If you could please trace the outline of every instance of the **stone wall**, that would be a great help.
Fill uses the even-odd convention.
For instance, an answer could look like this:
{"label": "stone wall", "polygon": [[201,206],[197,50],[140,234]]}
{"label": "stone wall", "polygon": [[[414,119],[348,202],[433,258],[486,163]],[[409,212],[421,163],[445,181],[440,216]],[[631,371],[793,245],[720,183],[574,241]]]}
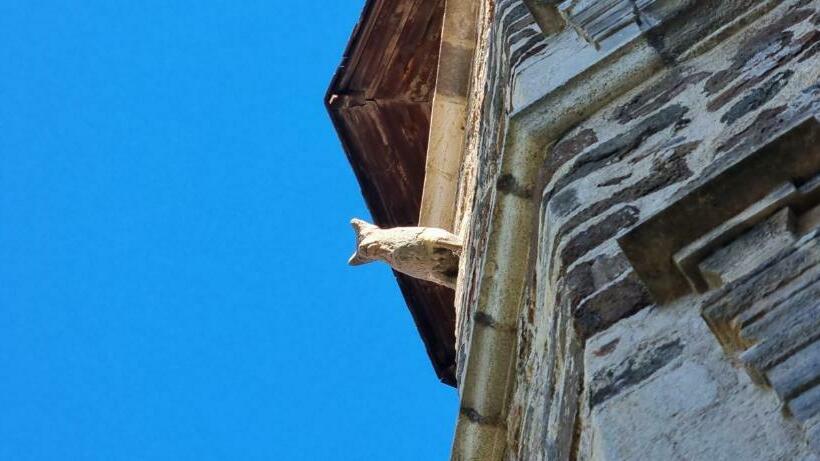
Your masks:
{"label": "stone wall", "polygon": [[[796,193],[737,224],[732,216],[750,205],[730,200],[740,187],[726,188],[727,231],[717,236],[689,235],[690,240],[705,239],[713,245],[696,248],[695,272],[710,280],[704,290],[662,298],[637,260],[654,251],[654,239],[630,240],[633,230],[651,228],[653,218],[696,193],[732,166],[820,114],[820,1],[757,2],[760,14],[713,35],[694,52],[654,41],[664,52],[665,63],[654,76],[575,124],[554,142],[546,143],[538,193],[541,207],[531,252],[538,257],[531,268],[519,316],[515,379],[506,420],[508,459],[686,459],[815,459],[820,429],[820,346],[815,343],[818,300],[817,212],[811,162],[800,164],[810,176],[789,178]],[[492,209],[500,189],[512,187],[498,174],[509,116],[531,103],[526,91],[555,77],[543,73],[568,63],[550,61],[552,50],[521,1],[499,1],[488,8],[487,43],[479,49],[485,80],[468,134],[468,160],[463,182],[470,185],[470,210],[464,212],[466,241],[456,305],[460,312],[458,343],[460,377],[483,272]],[[581,54],[601,44],[573,42]],[[704,209],[723,206],[719,197],[700,204]],[[793,333],[802,324],[805,330],[798,341]],[[817,159],[818,151],[808,149],[805,156]]]}

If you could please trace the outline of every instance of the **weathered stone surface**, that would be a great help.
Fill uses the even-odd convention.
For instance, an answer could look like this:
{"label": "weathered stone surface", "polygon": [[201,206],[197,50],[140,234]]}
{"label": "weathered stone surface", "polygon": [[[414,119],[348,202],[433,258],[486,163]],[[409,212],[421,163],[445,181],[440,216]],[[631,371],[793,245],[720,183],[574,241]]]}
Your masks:
{"label": "weathered stone surface", "polygon": [[771,100],[784,88],[788,81],[794,74],[792,70],[787,70],[774,75],[771,79],[765,82],[760,86],[750,90],[735,104],[724,113],[720,120],[728,125],[732,124],[745,115],[761,107]]}
{"label": "weathered stone surface", "polygon": [[[816,273],[817,259],[816,250],[811,250],[817,243],[812,237],[805,239],[804,244],[785,250],[770,261],[752,271],[745,277],[727,285],[718,290],[706,294],[703,310],[704,317],[721,343],[731,350],[743,349],[749,345],[742,338],[739,328],[747,328],[755,321],[765,316],[764,314],[795,290],[801,290],[812,283]],[[748,317],[743,316],[747,310],[755,314]],[[739,318],[739,322],[735,323],[734,318]],[[781,292],[781,287],[787,291]]]}
{"label": "weathered stone surface", "polygon": [[627,131],[603,142],[593,149],[580,156],[573,164],[571,170],[557,181],[554,187],[555,191],[560,191],[565,185],[598,169],[622,160],[625,155],[633,151],[652,135],[673,125],[681,120],[688,109],[679,105],[672,105],[643,120]]}
{"label": "weathered stone surface", "polygon": [[629,270],[630,266],[628,261],[620,252],[612,256],[603,255],[596,258],[593,262],[591,268],[591,272],[593,280],[593,288],[598,289],[613,281]]}
{"label": "weathered stone surface", "polygon": [[[742,83],[754,82],[767,75],[774,69],[784,64],[798,53],[789,46],[794,36],[794,32],[788,29],[808,19],[814,11],[810,9],[800,9],[790,11],[773,22],[751,34],[737,47],[737,51],[731,59],[730,67],[715,73],[706,83],[704,88],[709,94],[713,94],[723,89],[731,83],[741,79]],[[743,87],[731,91],[732,94],[740,94]],[[714,109],[714,105],[709,108]]]}
{"label": "weathered stone surface", "polygon": [[799,420],[804,422],[820,414],[820,384],[818,384],[797,397],[790,401],[788,407],[791,413]]}
{"label": "weathered stone surface", "polygon": [[759,113],[748,127],[731,137],[717,148],[717,152],[721,152],[733,149],[737,147],[741,148],[750,145],[760,142],[764,136],[771,136],[775,130],[781,127],[783,119],[781,115],[787,110],[787,106],[783,105],[764,110]]}
{"label": "weathered stone surface", "polygon": [[490,6],[486,5],[483,20],[488,22],[480,34],[482,45],[477,48],[476,60],[484,63],[485,67],[477,73],[473,83],[473,102],[468,118],[470,125],[466,131],[466,143],[470,148],[470,154],[465,156],[465,167],[472,163],[474,170],[466,169],[470,176],[463,176],[460,192],[465,198],[462,217],[465,221],[465,246],[462,260],[464,287],[456,292],[457,304],[461,307],[456,328],[459,376],[463,371],[466,342],[470,335],[471,328],[469,320],[480,292],[479,280],[484,263],[488,237],[487,233],[497,180],[501,137],[505,124],[505,116],[510,89],[509,80],[512,66],[529,55],[543,45],[543,39],[534,20],[521,0],[501,0]]}
{"label": "weathered stone surface", "polygon": [[[647,219],[629,233],[619,239],[619,244],[658,302],[667,302],[686,293],[690,289],[686,279],[673,262],[673,255],[685,246],[719,226],[766,196],[784,182],[793,181],[800,183],[820,173],[820,120],[810,113],[801,121],[787,128],[761,147],[736,159],[727,160],[728,166],[711,176],[704,177],[673,203]],[[653,246],[646,246],[651,241]]]}
{"label": "weathered stone surface", "polygon": [[[562,237],[569,234],[583,224],[606,212],[611,208],[623,203],[628,203],[655,193],[675,184],[685,181],[693,174],[686,163],[686,156],[692,153],[697,147],[699,143],[693,142],[671,148],[664,152],[662,157],[656,159],[652,162],[651,173],[633,184],[624,187],[610,195],[604,195],[601,199],[583,207],[575,206],[581,209],[558,228],[558,235]],[[575,194],[572,189],[567,189],[556,197],[558,201],[561,195],[570,193]]]}
{"label": "weathered stone surface", "polygon": [[668,76],[637,94],[626,104],[618,108],[613,115],[614,119],[622,123],[627,123],[631,121],[648,115],[665,106],[690,86],[699,83],[712,74],[708,72],[692,72],[688,69],[684,70],[673,69]]}
{"label": "weathered stone surface", "polygon": [[610,214],[600,221],[594,224],[588,228],[574,235],[572,239],[565,245],[561,253],[562,262],[568,266],[592,249],[597,247],[613,237],[621,230],[629,227],[637,223],[639,216],[639,210],[632,206],[626,206],[615,212]]}
{"label": "weathered stone surface", "polygon": [[[758,88],[753,88],[765,80],[777,67],[799,57],[798,62],[812,46],[817,44],[817,31],[810,32],[794,41],[794,32],[782,32],[777,35],[766,35],[763,41],[766,46],[758,50],[748,63],[744,63],[743,69],[738,76],[740,81],[716,97],[708,104],[707,109],[713,111],[719,110],[734,100],[741,97],[747,102],[739,102],[726,114],[733,113],[729,116],[725,115],[720,121],[731,123],[747,112],[746,108],[757,108],[770,99],[782,88],[782,84],[791,77],[790,71],[780,72]],[[788,19],[787,23],[793,20],[805,20],[804,14],[799,14]],[[707,83],[707,91],[716,89]],[[727,74],[717,73],[717,77],[725,77]],[[752,63],[758,63],[760,67],[751,67]]]}
{"label": "weathered stone surface", "polygon": [[572,159],[590,146],[598,142],[598,139],[593,129],[585,129],[576,134],[561,141],[552,148],[545,167],[547,173],[546,182],[549,182],[554,174],[563,164]]}
{"label": "weathered stone surface", "polygon": [[807,436],[810,445],[816,452],[820,453],[820,416],[816,416],[806,423],[807,431]]}
{"label": "weathered stone surface", "polygon": [[[720,460],[753,459],[757,460],[812,459],[801,430],[784,422],[780,404],[773,394],[754,385],[746,375],[723,357],[723,352],[685,299],[661,309],[644,310],[588,340],[585,356],[586,383],[585,390],[588,399],[602,389],[598,383],[618,382],[624,384],[615,395],[585,407],[582,413],[582,435],[577,460],[683,459],[688,460]],[[655,370],[642,379],[616,380],[629,364],[653,363]],[[652,357],[667,359],[652,361]]]}
{"label": "weathered stone surface", "polygon": [[738,279],[752,269],[771,259],[778,252],[796,241],[794,213],[788,208],[784,208],[767,220],[743,234],[730,244],[716,251],[698,265],[699,269],[709,288],[714,289]]}
{"label": "weathered stone surface", "polygon": [[617,321],[638,311],[651,304],[651,298],[639,278],[632,270],[631,271],[618,279],[609,283],[593,294],[581,301],[573,311],[573,315],[575,319],[575,329],[578,335],[585,338],[611,325]]}
{"label": "weathered stone surface", "polygon": [[[802,349],[808,344],[820,339],[820,289],[808,289],[781,303],[778,310],[769,314],[765,319],[743,329],[742,334],[746,340],[755,340],[760,341],[741,354],[740,358],[743,363],[756,370],[766,371]],[[768,317],[775,317],[771,321]]]}
{"label": "weathered stone surface", "polygon": [[[674,262],[678,268],[688,280],[693,289],[702,293],[711,288],[718,288],[722,283],[719,274],[711,274],[714,284],[707,283],[710,274],[706,274],[704,270],[714,272],[715,269],[709,266],[721,265],[720,251],[722,247],[729,245],[728,253],[733,248],[738,248],[742,246],[736,239],[750,229],[756,227],[760,221],[768,219],[780,209],[785,209],[791,202],[795,200],[798,192],[796,187],[790,183],[785,183],[775,189],[765,197],[684,247],[673,255]],[[786,211],[784,229],[786,233],[793,230],[793,217],[789,219],[790,213]],[[764,226],[761,231],[769,227]]]}
{"label": "weathered stone surface", "polygon": [[657,371],[682,354],[683,346],[678,339],[660,344],[643,344],[643,350],[637,350],[624,362],[602,372],[596,373],[589,382],[590,388],[589,405],[592,409],[630,388],[639,384],[650,377]]}
{"label": "weathered stone surface", "polygon": [[[726,152],[725,157],[731,159],[738,153],[745,153],[769,139],[776,133],[810,113],[817,113],[817,107],[820,102],[820,84],[816,83],[803,89],[800,96],[796,98],[793,105],[778,105],[763,110],[743,129],[722,142],[717,147],[716,152],[720,154]],[[723,162],[719,160],[712,169],[723,167]]]}
{"label": "weathered stone surface", "polygon": [[561,0],[522,0],[538,24],[542,32],[546,35],[552,35],[561,31],[566,25],[565,20],[560,13],[557,5]]}
{"label": "weathered stone surface", "polygon": [[[813,290],[820,278],[820,266],[803,266],[795,277],[791,272],[783,271],[784,267],[776,262],[779,255],[772,258],[772,263],[766,263],[754,268],[752,272],[759,271],[762,267],[764,273],[771,273],[782,277],[781,282],[774,291],[765,292],[761,290],[765,295],[761,298],[754,301],[750,306],[746,305],[739,306],[741,310],[734,320],[734,328],[739,329],[738,343],[743,347],[747,346],[746,338],[751,338],[756,331],[751,326],[762,320],[769,322],[776,317],[775,313],[780,312],[785,302],[795,295],[807,290]],[[798,251],[797,256],[802,259],[805,255]],[[761,279],[756,279],[752,285],[761,281]],[[788,254],[788,250],[782,253],[781,255]],[[764,290],[766,285],[762,284]]]}
{"label": "weathered stone surface", "polygon": [[[612,36],[587,41],[598,29],[577,17],[555,37],[544,37],[522,0],[500,0],[489,6],[485,51],[479,50],[480,69],[467,144],[469,163],[465,165],[465,244],[459,286],[461,368],[463,372],[473,328],[485,328],[493,319],[472,315],[484,293],[503,288],[494,283],[508,270],[486,256],[486,248],[520,247],[517,233],[493,233],[507,217],[503,204],[541,200],[530,258],[520,310],[506,421],[492,421],[493,427],[506,426],[506,459],[566,460],[681,459],[693,460],[748,459],[812,459],[807,440],[808,428],[782,412],[784,403],[774,391],[754,384],[736,356],[729,357],[698,312],[701,304],[720,303],[730,310],[734,300],[749,305],[722,320],[737,344],[733,355],[754,345],[741,337],[742,328],[730,325],[787,285],[805,283],[811,263],[794,251],[777,250],[791,241],[746,246],[752,259],[745,259],[740,245],[702,266],[721,276],[719,289],[662,306],[653,304],[643,281],[630,266],[614,240],[657,212],[781,132],[820,110],[820,68],[812,50],[816,41],[812,21],[818,5],[811,2],[748,2],[756,13],[720,30],[689,53],[673,42],[681,31],[671,30],[667,37],[651,34],[652,19],[644,5],[637,10],[646,20],[642,31],[634,20]],[[638,66],[613,50],[633,37],[662,57],[656,69],[636,81],[635,88],[579,116],[577,120],[529,139],[518,135],[540,121],[529,118],[525,126],[512,123],[543,100],[559,102],[586,82],[572,79],[588,66]],[[528,182],[510,165],[509,139],[515,149],[529,152],[542,168],[538,182]],[[742,211],[784,180],[763,187],[751,175],[743,182],[746,192],[762,189],[762,194],[706,228],[693,239]],[[614,20],[621,2],[580,2],[573,6],[572,15],[588,8],[612,8]],[[609,98],[604,78],[581,105]],[[702,3],[702,11],[726,12],[728,1]],[[731,237],[733,241],[779,210],[781,206]],[[755,276],[761,293],[737,282]],[[544,110],[545,123],[566,115]],[[785,382],[797,383],[801,379],[792,371],[783,375]],[[712,202],[703,202],[693,209],[708,212]],[[698,264],[730,241],[725,241],[705,254]],[[690,16],[675,16],[683,30]],[[660,1],[655,3],[674,9],[677,2]],[[642,246],[651,250],[658,242],[649,239]],[[804,211],[794,211],[799,229]],[[702,217],[695,213],[685,219],[695,222]],[[748,235],[750,243],[765,237]],[[771,368],[787,363],[794,353]],[[800,189],[804,177],[792,184]],[[763,265],[773,269],[767,277]]]}
{"label": "weathered stone surface", "polygon": [[[766,229],[772,227],[788,227],[786,233],[791,234],[795,226],[787,221],[791,216],[791,210],[785,210],[738,239],[733,266],[758,266],[747,274],[728,284],[707,298],[703,314],[713,331],[725,346],[728,353],[737,355],[755,382],[772,387],[793,416],[804,423],[820,413],[820,390],[816,389],[820,383],[820,235],[815,229],[796,242],[781,241],[783,248],[773,254],[770,247],[766,258],[767,233]],[[764,247],[757,250],[749,245],[756,241]],[[806,435],[811,435],[814,428],[807,424]],[[725,249],[717,252],[719,258],[724,257]],[[731,251],[735,243],[726,248]]]}
{"label": "weathered stone surface", "polygon": [[815,341],[798,354],[793,355],[771,369],[767,375],[768,380],[781,399],[788,400],[803,392],[809,387],[820,381],[820,341]]}

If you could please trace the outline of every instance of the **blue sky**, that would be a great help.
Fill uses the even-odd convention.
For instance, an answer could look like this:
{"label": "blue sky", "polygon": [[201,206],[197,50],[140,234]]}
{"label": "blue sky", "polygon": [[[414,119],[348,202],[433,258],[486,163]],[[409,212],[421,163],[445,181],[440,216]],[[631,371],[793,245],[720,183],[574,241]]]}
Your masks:
{"label": "blue sky", "polygon": [[0,248],[0,460],[195,460],[442,459],[448,456],[457,405],[456,391],[438,382],[388,268],[376,265],[348,268],[345,263],[354,246],[349,218],[369,216],[321,102],[364,0],[301,2],[269,0],[220,1],[0,0]]}

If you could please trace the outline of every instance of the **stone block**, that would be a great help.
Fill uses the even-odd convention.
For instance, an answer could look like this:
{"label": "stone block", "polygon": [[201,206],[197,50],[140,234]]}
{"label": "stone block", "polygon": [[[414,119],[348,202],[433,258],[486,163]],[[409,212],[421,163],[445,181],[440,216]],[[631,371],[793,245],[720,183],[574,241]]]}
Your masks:
{"label": "stone block", "polygon": [[781,399],[786,400],[790,399],[815,383],[820,380],[820,341],[816,341],[771,369],[768,374],[768,380]]}
{"label": "stone block", "polygon": [[792,415],[803,423],[820,414],[820,384],[818,384],[813,387],[791,401],[789,402],[788,407]]}
{"label": "stone block", "polygon": [[756,226],[726,246],[714,252],[697,266],[709,289],[714,289],[738,279],[749,271],[765,262],[796,241],[795,228],[795,216],[791,209],[783,208],[765,221]]}

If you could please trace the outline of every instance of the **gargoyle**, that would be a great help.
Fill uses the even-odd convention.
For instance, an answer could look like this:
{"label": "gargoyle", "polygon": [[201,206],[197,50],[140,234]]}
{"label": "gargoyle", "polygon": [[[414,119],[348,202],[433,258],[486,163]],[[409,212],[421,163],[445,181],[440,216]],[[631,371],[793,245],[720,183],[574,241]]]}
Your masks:
{"label": "gargoyle", "polygon": [[355,218],[351,222],[356,234],[357,249],[348,261],[350,265],[359,265],[378,260],[386,262],[395,270],[413,277],[429,281],[452,288],[455,288],[462,245],[460,239],[455,235],[442,229],[423,227],[400,227],[385,229]]}

